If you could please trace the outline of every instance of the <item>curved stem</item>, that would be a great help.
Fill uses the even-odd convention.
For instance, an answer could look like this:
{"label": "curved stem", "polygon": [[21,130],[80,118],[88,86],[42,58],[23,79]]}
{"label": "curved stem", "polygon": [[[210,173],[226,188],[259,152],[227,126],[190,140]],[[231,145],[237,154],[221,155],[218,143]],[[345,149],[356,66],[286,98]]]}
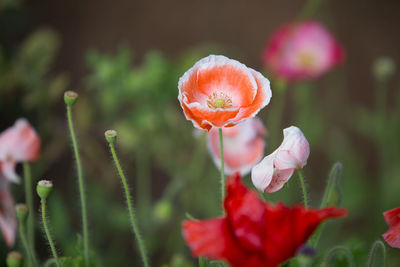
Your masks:
{"label": "curved stem", "polygon": [[223,213],[224,213],[223,204],[225,197],[225,181],[224,164],[223,145],[223,139],[222,128],[219,128],[219,135],[220,153],[220,161],[221,159],[220,174],[221,192],[221,200]]}
{"label": "curved stem", "polygon": [[297,169],[297,171],[301,185],[303,197],[304,205],[307,209],[308,207],[308,197],[306,188],[303,175],[301,169]]}
{"label": "curved stem", "polygon": [[303,20],[311,17],[318,9],[322,1],[323,0],[308,0],[304,6],[301,10],[298,15],[298,20]]}
{"label": "curved stem", "polygon": [[88,230],[87,209],[86,204],[85,187],[83,178],[81,161],[76,137],[72,118],[71,107],[67,104],[67,116],[70,133],[73,146],[74,153],[76,161],[79,187],[80,196],[82,213],[83,237],[83,244],[85,264],[87,267],[90,265],[89,244]]}
{"label": "curved stem", "polygon": [[347,248],[343,246],[336,246],[328,251],[324,257],[322,261],[320,266],[324,266],[325,263],[328,262],[331,257],[335,254],[339,252],[343,252],[346,257],[348,262],[348,266],[350,267],[354,266],[354,262],[353,257],[350,250]]}
{"label": "curved stem", "polygon": [[110,150],[117,170],[122,182],[129,214],[129,217],[131,224],[132,229],[136,237],[140,253],[145,267],[149,266],[148,260],[145,249],[144,243],[140,234],[139,229],[136,223],[134,209],[133,207],[131,194],[128,185],[127,181],[120,164],[118,158],[116,154],[115,147],[113,143],[109,143]]}
{"label": "curved stem", "polygon": [[61,266],[59,260],[55,246],[52,238],[50,232],[49,227],[47,223],[46,212],[46,201],[45,199],[41,199],[41,209],[42,217],[43,227],[51,249],[51,251],[55,260],[57,267],[59,267]]}
{"label": "curved stem", "polygon": [[382,250],[382,265],[380,266],[385,267],[386,265],[386,248],[383,242],[379,240],[378,240],[374,242],[371,248],[369,255],[368,262],[367,266],[370,267],[374,265],[375,259],[375,255],[376,251],[378,248],[379,246]]}
{"label": "curved stem", "polygon": [[25,234],[24,223],[22,220],[19,220],[18,223],[20,239],[21,239],[23,245],[29,260],[29,265],[27,266],[37,266],[33,253],[30,246],[29,245]]}
{"label": "curved stem", "polygon": [[25,195],[25,200],[28,207],[27,229],[27,237],[28,243],[30,246],[32,250],[33,256],[34,254],[35,248],[34,227],[34,222],[35,218],[33,193],[32,180],[31,171],[30,166],[28,162],[24,162],[23,164]]}

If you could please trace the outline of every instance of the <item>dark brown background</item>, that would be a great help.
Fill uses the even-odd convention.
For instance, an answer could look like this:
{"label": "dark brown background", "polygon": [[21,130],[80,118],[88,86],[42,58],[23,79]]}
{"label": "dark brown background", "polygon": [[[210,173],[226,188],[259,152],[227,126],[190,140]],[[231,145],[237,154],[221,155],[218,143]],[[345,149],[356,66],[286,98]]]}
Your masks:
{"label": "dark brown background", "polygon": [[[151,49],[158,49],[172,57],[184,50],[198,44],[211,42],[220,44],[236,51],[238,59],[255,68],[262,68],[260,54],[267,38],[277,27],[286,22],[294,19],[306,1],[302,0],[257,0],[252,1],[206,0],[200,1],[178,0],[133,1],[125,0],[116,1],[94,0],[79,1],[75,0],[44,0],[28,2],[35,23],[34,27],[43,25],[52,27],[61,34],[62,42],[61,52],[57,60],[57,70],[70,72],[73,86],[81,86],[80,77],[86,72],[85,53],[90,48],[96,48],[106,52],[115,51],[122,42],[132,48],[138,64],[142,55]],[[347,81],[353,100],[366,103],[370,102],[373,85],[371,74],[371,64],[376,57],[384,55],[392,57],[398,62],[400,58],[400,1],[396,0],[381,1],[377,0],[321,0],[321,5],[313,17],[327,24],[347,50],[347,61],[344,67],[347,74]]]}

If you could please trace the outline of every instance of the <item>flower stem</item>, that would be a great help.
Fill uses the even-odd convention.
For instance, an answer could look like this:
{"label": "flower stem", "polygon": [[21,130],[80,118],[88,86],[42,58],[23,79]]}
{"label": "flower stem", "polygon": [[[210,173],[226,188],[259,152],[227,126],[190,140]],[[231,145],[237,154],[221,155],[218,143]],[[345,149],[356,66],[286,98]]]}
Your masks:
{"label": "flower stem", "polygon": [[303,198],[304,202],[304,205],[307,209],[308,207],[308,197],[306,188],[303,175],[301,169],[297,169],[297,171],[299,178],[302,189]]}
{"label": "flower stem", "polygon": [[[223,208],[223,202],[225,198],[225,181],[224,164],[223,145],[223,139],[222,128],[219,128],[219,135],[220,153],[221,165],[220,170],[220,174],[221,192],[221,196],[222,210]],[[224,214],[224,211],[223,212]]]}
{"label": "flower stem", "polygon": [[308,0],[301,10],[298,14],[298,19],[299,21],[312,17],[314,14],[318,9],[322,2],[322,0]]}
{"label": "flower stem", "polygon": [[51,251],[55,260],[57,267],[59,267],[61,266],[59,260],[55,246],[52,238],[50,232],[49,227],[47,223],[46,212],[46,199],[41,199],[41,205],[42,221],[44,230],[50,246]]}
{"label": "flower stem", "polygon": [[87,209],[86,204],[85,187],[83,178],[82,169],[79,151],[72,118],[71,107],[70,105],[67,105],[67,116],[70,133],[77,166],[77,171],[79,187],[82,214],[83,236],[83,244],[85,264],[87,267],[90,265],[89,244],[88,230]]}
{"label": "flower stem", "polygon": [[31,170],[30,166],[28,162],[24,162],[23,165],[24,178],[25,196],[25,200],[28,207],[27,229],[27,240],[32,250],[33,256],[34,254],[35,248],[34,227],[34,216],[35,218],[34,205],[33,192],[32,181]]}
{"label": "flower stem", "polygon": [[28,257],[29,262],[28,266],[37,266],[35,259],[33,255],[32,248],[33,247],[29,246],[25,233],[24,224],[23,220],[19,220],[18,224],[19,230],[19,235],[25,250]]}
{"label": "flower stem", "polygon": [[139,249],[143,262],[144,266],[147,267],[149,266],[148,259],[146,253],[144,244],[142,238],[140,234],[139,229],[136,223],[134,209],[133,207],[131,194],[128,185],[127,181],[120,164],[118,158],[116,154],[115,147],[113,143],[109,143],[110,150],[116,167],[122,182],[125,195],[126,199],[126,203],[128,208],[129,216],[131,224],[132,229],[136,237]]}
{"label": "flower stem", "polygon": [[378,266],[386,267],[386,248],[383,242],[379,240],[378,240],[374,242],[370,250],[369,254],[367,267],[370,267],[375,265],[376,257],[376,253],[377,249],[381,248],[382,257],[381,259],[380,266],[378,263]]}

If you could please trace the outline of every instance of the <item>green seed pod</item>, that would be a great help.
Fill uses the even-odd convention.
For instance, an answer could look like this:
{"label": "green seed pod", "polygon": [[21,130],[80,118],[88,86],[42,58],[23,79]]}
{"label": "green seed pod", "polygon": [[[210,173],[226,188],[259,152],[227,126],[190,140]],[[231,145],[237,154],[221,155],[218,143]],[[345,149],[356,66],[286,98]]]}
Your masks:
{"label": "green seed pod", "polygon": [[78,94],[76,92],[72,91],[66,91],[64,94],[64,101],[66,105],[71,107],[77,102],[78,98]]}
{"label": "green seed pod", "polygon": [[395,73],[396,69],[396,66],[394,60],[388,57],[379,57],[374,63],[373,68],[373,72],[377,80],[385,81],[392,77]]}
{"label": "green seed pod", "polygon": [[105,133],[105,137],[108,142],[110,143],[114,143],[117,137],[117,131],[113,130],[107,130]]}
{"label": "green seed pod", "polygon": [[22,254],[17,251],[12,251],[7,254],[6,262],[8,267],[18,267],[22,266],[22,258],[23,258]]}
{"label": "green seed pod", "polygon": [[27,216],[28,212],[28,208],[25,204],[21,203],[15,206],[16,211],[16,215],[18,219],[23,220],[25,220]]}
{"label": "green seed pod", "polygon": [[46,180],[42,180],[38,182],[36,190],[37,190],[37,193],[41,199],[46,199],[52,191],[53,187],[53,185],[52,181]]}

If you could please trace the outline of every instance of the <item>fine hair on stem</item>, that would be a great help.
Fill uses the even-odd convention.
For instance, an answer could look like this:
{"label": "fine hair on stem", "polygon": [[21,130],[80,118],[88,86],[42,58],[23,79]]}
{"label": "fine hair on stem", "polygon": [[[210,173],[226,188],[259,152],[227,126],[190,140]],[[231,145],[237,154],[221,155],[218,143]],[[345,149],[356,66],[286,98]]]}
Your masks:
{"label": "fine hair on stem", "polygon": [[90,264],[90,262],[88,228],[87,209],[85,191],[85,186],[83,177],[82,166],[80,157],[78,144],[76,136],[73,122],[71,109],[71,105],[67,105],[67,117],[70,133],[76,164],[78,179],[80,197],[81,203],[82,217],[83,239],[83,248],[84,252],[85,266],[88,267]]}
{"label": "fine hair on stem", "polygon": [[133,206],[133,202],[130,191],[127,181],[126,177],[123,171],[116,153],[115,147],[113,142],[109,142],[109,145],[113,160],[119,175],[121,179],[122,184],[125,195],[126,203],[128,209],[129,217],[133,233],[135,234],[140,253],[144,266],[148,267],[149,265],[144,243],[140,233],[139,228],[136,222],[135,213]]}

